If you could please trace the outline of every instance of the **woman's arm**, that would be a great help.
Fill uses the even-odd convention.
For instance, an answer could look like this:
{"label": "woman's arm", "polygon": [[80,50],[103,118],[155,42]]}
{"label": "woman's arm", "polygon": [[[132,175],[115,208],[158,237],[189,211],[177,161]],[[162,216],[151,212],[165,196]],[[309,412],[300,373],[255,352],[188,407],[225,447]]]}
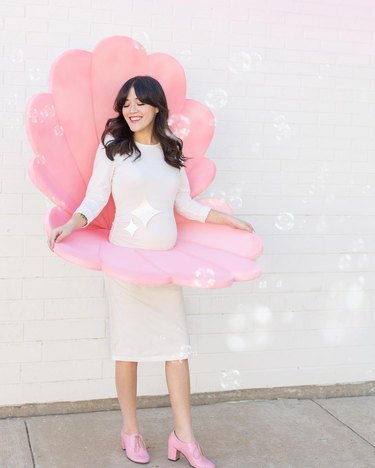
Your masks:
{"label": "woman's arm", "polygon": [[83,200],[67,223],[52,230],[48,239],[48,244],[51,250],[53,250],[55,243],[61,241],[70,234],[74,229],[85,227],[93,221],[107,204],[111,191],[111,186],[114,167],[114,161],[109,160],[106,155],[104,146],[100,144],[96,154],[92,174],[87,187],[85,196]]}
{"label": "woman's arm", "polygon": [[223,224],[236,228],[247,230],[254,233],[253,227],[247,222],[225,213],[213,209],[208,206],[201,203],[197,200],[192,199],[190,193],[190,188],[188,179],[185,168],[181,166],[180,171],[180,186],[175,201],[175,205],[176,211],[186,218],[199,221],[204,223]]}
{"label": "woman's arm", "polygon": [[222,224],[227,225],[235,228],[247,230],[251,232],[255,232],[253,227],[245,221],[228,214],[212,209],[211,209],[206,219],[205,223]]}
{"label": "woman's arm", "polygon": [[84,214],[78,213],[74,213],[68,222],[56,228],[51,231],[50,235],[47,240],[49,248],[53,251],[55,243],[61,241],[77,228],[84,227],[87,223],[87,219]]}

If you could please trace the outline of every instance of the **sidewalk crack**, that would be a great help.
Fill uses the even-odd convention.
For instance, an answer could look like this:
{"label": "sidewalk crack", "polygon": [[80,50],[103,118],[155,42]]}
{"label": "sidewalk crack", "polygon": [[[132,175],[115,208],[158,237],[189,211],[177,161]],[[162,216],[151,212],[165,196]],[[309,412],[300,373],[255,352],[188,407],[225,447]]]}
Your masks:
{"label": "sidewalk crack", "polygon": [[25,427],[27,436],[28,442],[29,447],[32,460],[33,468],[35,468],[35,460],[31,444],[29,431],[26,420],[24,420]]}
{"label": "sidewalk crack", "polygon": [[375,448],[375,445],[365,438],[351,427],[347,424],[341,420],[330,411],[326,408],[313,399],[310,400],[313,402],[330,415],[347,428],[372,447]]}

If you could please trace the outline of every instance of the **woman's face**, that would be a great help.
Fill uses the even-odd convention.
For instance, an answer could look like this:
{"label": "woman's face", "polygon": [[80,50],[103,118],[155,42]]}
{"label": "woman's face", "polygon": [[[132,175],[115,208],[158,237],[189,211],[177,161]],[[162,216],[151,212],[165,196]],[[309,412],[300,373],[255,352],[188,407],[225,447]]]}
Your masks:
{"label": "woman's face", "polygon": [[152,134],[153,127],[155,118],[157,113],[159,109],[151,105],[144,103],[137,98],[134,88],[132,87],[129,92],[126,100],[123,107],[122,112],[125,119],[129,127],[133,133],[148,133]]}

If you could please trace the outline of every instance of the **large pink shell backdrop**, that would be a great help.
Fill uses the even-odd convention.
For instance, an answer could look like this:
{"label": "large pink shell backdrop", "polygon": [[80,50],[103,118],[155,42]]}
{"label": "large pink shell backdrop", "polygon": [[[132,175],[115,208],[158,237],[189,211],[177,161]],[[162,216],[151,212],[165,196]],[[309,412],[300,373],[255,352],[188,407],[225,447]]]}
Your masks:
{"label": "large pink shell backdrop", "polygon": [[[189,157],[186,168],[193,198],[204,191],[215,177],[215,164],[204,156],[214,132],[214,118],[207,106],[186,97],[186,82],[184,70],[176,59],[163,53],[147,54],[143,46],[129,37],[115,36],[101,41],[92,53],[82,50],[70,50],[60,56],[50,70],[50,92],[35,95],[29,102],[26,115],[27,133],[35,155],[29,166],[29,174],[34,184],[56,205],[47,212],[45,223],[46,232],[66,222],[85,196],[86,187],[91,175],[95,155],[106,120],[114,115],[113,103],[119,89],[126,80],[136,75],[151,75],[161,83],[167,96],[172,130],[184,140],[184,155]],[[108,236],[114,215],[114,205],[112,197],[101,214],[85,229],[77,230],[55,246],[55,253],[67,260],[85,267],[103,271],[110,275],[132,283],[153,285],[175,283],[190,287],[217,288],[229,286],[234,281],[253,280],[261,274],[260,269],[254,260],[262,253],[263,245],[257,234],[225,226],[188,220],[176,214],[178,237],[174,248],[167,251],[158,251],[120,247],[109,243]],[[223,211],[230,211],[229,207],[219,200],[201,199],[199,201]]]}

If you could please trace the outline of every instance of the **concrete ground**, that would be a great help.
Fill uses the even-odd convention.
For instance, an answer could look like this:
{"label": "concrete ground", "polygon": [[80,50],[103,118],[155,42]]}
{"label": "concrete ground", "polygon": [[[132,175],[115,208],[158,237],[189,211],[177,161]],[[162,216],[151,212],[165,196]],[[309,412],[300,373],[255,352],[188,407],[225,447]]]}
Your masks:
{"label": "concrete ground", "polygon": [[[193,407],[193,416],[196,436],[208,457],[214,461],[218,468],[306,468],[314,467],[325,468],[375,468],[375,396],[320,399],[291,399],[265,400],[224,403]],[[0,420],[0,468],[64,468],[92,468],[133,467],[140,466],[129,461],[120,446],[121,415],[119,411],[98,412],[31,417]],[[151,456],[150,468],[182,468],[190,466],[183,456],[176,462],[168,461],[166,455],[166,442],[172,426],[171,408],[139,409],[139,418],[142,432]]]}

